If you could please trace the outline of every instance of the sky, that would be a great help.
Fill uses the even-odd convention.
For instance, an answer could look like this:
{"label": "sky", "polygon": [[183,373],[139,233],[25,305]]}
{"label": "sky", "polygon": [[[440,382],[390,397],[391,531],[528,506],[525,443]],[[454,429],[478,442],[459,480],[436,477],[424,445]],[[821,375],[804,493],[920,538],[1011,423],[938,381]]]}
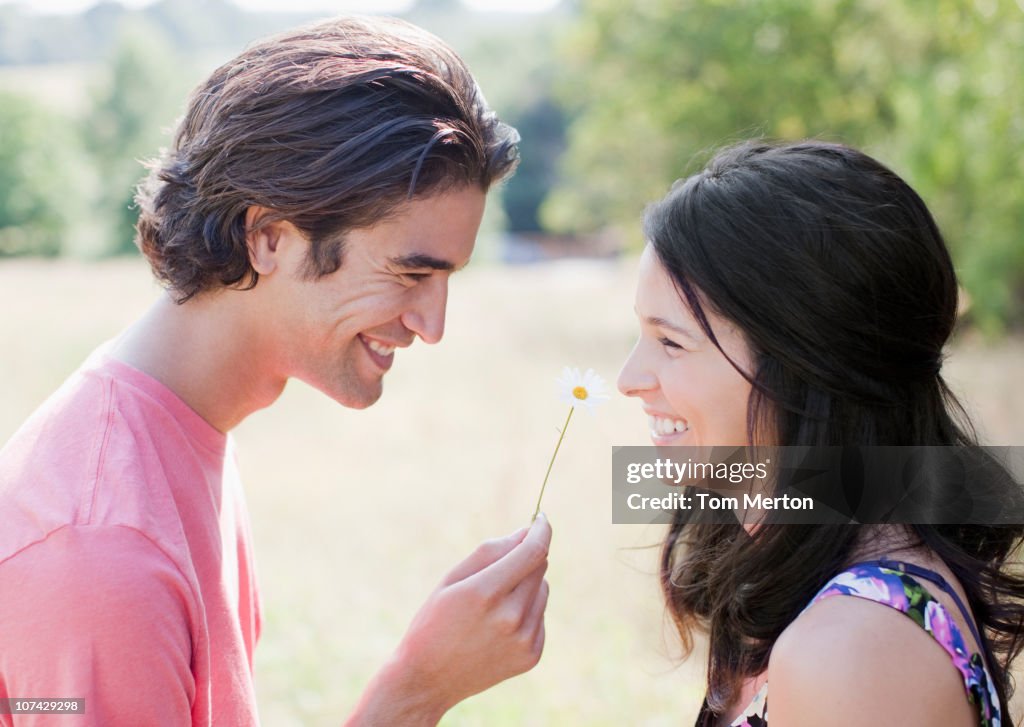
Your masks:
{"label": "sky", "polygon": [[[235,4],[252,11],[277,11],[310,12],[323,11],[332,13],[359,12],[400,13],[412,6],[414,0],[232,0]],[[538,12],[550,9],[557,4],[559,0],[462,0],[463,4],[474,10]],[[66,14],[80,12],[96,4],[99,0],[0,0],[0,5],[11,4],[20,4],[34,12],[47,14],[54,13]],[[139,7],[151,4],[155,0],[118,0],[126,6]]]}

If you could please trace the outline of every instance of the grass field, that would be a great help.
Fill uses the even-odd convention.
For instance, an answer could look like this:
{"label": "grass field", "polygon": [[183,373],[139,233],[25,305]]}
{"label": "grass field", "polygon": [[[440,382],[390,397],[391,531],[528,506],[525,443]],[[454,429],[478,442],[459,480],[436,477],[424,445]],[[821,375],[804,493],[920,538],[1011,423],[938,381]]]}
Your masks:
{"label": "grass field", "polygon": [[[302,385],[291,384],[278,404],[249,418],[236,432],[252,517],[266,625],[256,658],[257,686],[263,723],[274,726],[337,725],[363,685],[394,647],[416,609],[443,573],[482,540],[526,524],[565,410],[553,395],[553,381],[564,364],[593,367],[612,381],[636,334],[632,310],[633,262],[609,263],[572,262],[512,269],[474,265],[453,279],[445,342],[435,348],[419,344],[398,354],[381,402],[362,413],[343,409]],[[446,726],[683,725],[691,722],[703,689],[700,659],[679,667],[673,638],[666,627],[654,570],[659,528],[610,525],[609,470],[612,445],[646,444],[646,421],[636,402],[616,396],[596,417],[575,416],[547,490],[544,507],[553,524],[546,654],[537,669],[458,706],[443,721]],[[138,316],[158,293],[139,260],[103,263],[6,261],[0,269],[0,443],[99,344]],[[1024,366],[1024,342],[1019,337],[989,346],[969,337],[956,342],[947,362],[948,379],[963,396],[991,444],[1024,444],[1024,391],[1017,385]]]}

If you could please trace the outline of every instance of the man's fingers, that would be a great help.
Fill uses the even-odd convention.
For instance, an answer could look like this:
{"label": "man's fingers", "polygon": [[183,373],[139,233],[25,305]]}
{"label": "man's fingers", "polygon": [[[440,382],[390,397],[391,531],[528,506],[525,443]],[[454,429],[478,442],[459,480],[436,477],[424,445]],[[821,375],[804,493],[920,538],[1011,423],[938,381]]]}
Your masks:
{"label": "man's fingers", "polygon": [[532,633],[529,668],[535,666],[542,654],[545,641],[545,612],[548,599],[549,588],[546,580],[541,582],[537,595],[525,624],[526,628],[533,629],[527,633]]}
{"label": "man's fingers", "polygon": [[541,514],[534,522],[524,538],[505,555],[479,572],[475,577],[479,580],[479,587],[496,594],[504,595],[516,588],[525,578],[546,561],[551,539],[551,528],[545,516]]}
{"label": "man's fingers", "polygon": [[506,536],[486,541],[482,543],[464,560],[453,568],[445,577],[442,582],[442,586],[448,586],[460,581],[480,571],[505,556],[522,541],[529,530],[524,527]]}
{"label": "man's fingers", "polygon": [[508,605],[518,613],[523,615],[524,623],[542,584],[548,565],[546,559],[519,583],[508,596]]}
{"label": "man's fingers", "polygon": [[548,600],[549,590],[549,586],[547,580],[541,580],[535,592],[533,600],[529,604],[529,610],[523,623],[525,628],[535,630],[538,622],[543,622],[544,614]]}

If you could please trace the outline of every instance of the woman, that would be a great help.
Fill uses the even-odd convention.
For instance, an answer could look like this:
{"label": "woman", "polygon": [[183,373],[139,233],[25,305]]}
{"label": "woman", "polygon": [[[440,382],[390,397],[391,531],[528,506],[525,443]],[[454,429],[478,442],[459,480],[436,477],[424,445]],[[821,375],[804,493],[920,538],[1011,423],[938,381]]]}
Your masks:
{"label": "woman", "polygon": [[[642,333],[619,378],[620,391],[643,400],[655,445],[974,445],[973,430],[941,377],[942,352],[955,324],[958,287],[948,251],[926,205],[898,176],[865,154],[837,144],[804,142],[782,145],[747,143],[722,152],[700,173],[680,183],[648,210],[636,305]],[[767,725],[769,683],[772,727],[815,725],[1008,725],[1009,665],[1022,647],[1024,581],[1007,570],[1005,562],[1024,533],[1021,527],[951,526],[718,525],[685,523],[677,512],[662,553],[662,589],[688,652],[698,629],[709,637],[708,690],[697,725]]]}

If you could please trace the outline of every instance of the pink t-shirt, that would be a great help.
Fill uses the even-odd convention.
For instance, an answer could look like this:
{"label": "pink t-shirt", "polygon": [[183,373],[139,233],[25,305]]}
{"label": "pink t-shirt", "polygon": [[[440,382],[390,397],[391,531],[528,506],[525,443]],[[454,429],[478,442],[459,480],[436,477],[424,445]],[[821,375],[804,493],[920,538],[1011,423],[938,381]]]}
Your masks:
{"label": "pink t-shirt", "polygon": [[0,452],[0,698],[85,698],[85,716],[0,715],[0,725],[246,725],[258,725],[252,673],[253,651],[261,626],[248,520],[230,439],[217,431],[162,384],[130,366],[97,353],[36,411]]}

